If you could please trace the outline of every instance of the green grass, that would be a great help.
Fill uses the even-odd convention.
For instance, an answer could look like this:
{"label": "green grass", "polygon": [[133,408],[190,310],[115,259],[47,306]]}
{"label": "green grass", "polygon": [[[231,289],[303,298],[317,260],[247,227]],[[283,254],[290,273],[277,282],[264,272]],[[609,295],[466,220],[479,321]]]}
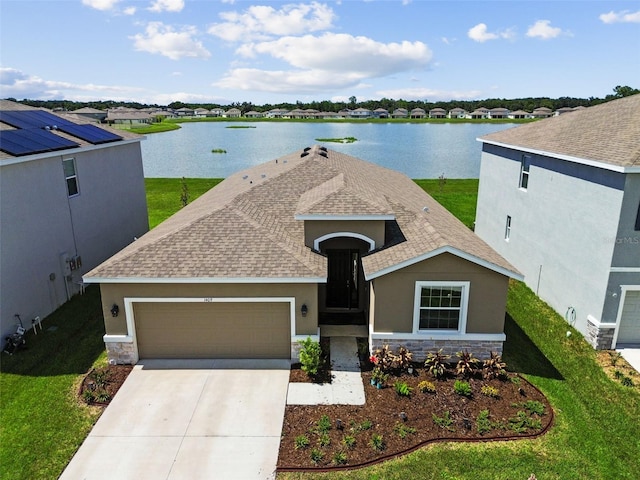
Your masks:
{"label": "green grass", "polygon": [[472,229],[475,221],[477,193],[479,183],[479,179],[447,179],[443,182],[438,179],[420,179],[415,181],[416,183],[458,218],[467,226]]}
{"label": "green grass", "polygon": [[[182,187],[180,178],[146,178],[145,183],[149,216],[150,228],[153,228],[170,216],[177,212],[182,207],[181,198]],[[190,178],[185,180],[188,188],[189,200],[192,201],[222,181],[222,179],[214,179]]]}
{"label": "green grass", "polygon": [[[99,415],[99,410],[81,405],[76,398],[79,381],[95,362],[106,362],[102,338],[104,330],[98,287],[89,287],[84,295],[77,296],[43,320],[42,325],[44,330],[36,335],[28,331],[26,348],[10,356],[2,353],[0,371],[0,475],[3,480],[16,479],[54,479],[58,477],[89,432]],[[56,331],[50,331],[50,327],[57,327]]]}
{"label": "green grass", "polygon": [[125,130],[131,131],[131,132],[145,135],[146,134],[158,133],[180,129],[181,128],[178,124],[174,123],[169,123],[165,121],[164,122],[144,125],[145,126],[134,126],[120,127],[120,129]]}

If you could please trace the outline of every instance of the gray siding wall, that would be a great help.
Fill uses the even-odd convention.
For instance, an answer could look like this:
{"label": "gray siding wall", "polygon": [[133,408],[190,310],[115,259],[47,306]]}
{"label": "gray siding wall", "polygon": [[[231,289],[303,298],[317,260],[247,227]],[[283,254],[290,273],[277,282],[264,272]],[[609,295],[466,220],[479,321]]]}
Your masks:
{"label": "gray siding wall", "polygon": [[[533,154],[527,191],[519,189],[521,152],[485,144],[483,148],[475,232],[525,275],[525,283],[564,317],[571,306],[576,312],[576,327],[585,334],[587,315],[601,320],[623,196],[624,175]],[[506,215],[512,216],[510,241],[505,240]]]}
{"label": "gray siding wall", "polygon": [[[3,337],[15,329],[14,313],[20,313],[26,326],[31,326],[31,319],[37,315],[43,318],[64,303],[70,295],[78,293],[82,275],[149,230],[141,154],[139,142],[114,145],[74,154],[57,154],[47,158],[0,166],[0,236],[1,254],[0,329]],[[62,159],[75,158],[80,195],[68,199]],[[62,253],[82,256],[82,267],[72,273],[72,281],[66,281],[60,258]]]}

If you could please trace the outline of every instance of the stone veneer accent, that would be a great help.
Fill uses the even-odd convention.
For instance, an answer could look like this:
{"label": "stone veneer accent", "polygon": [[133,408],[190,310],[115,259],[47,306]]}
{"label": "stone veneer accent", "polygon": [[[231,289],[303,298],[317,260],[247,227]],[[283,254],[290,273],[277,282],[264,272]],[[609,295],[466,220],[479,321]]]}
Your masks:
{"label": "stone veneer accent", "polygon": [[429,353],[434,353],[442,348],[443,354],[449,355],[454,359],[457,352],[465,350],[471,353],[480,360],[482,360],[490,357],[490,353],[495,352],[502,356],[503,342],[499,341],[482,341],[460,340],[417,340],[409,339],[405,340],[399,339],[373,339],[370,341],[372,352],[386,344],[395,352],[401,346],[403,346],[413,353],[413,359],[416,361],[424,361]]}
{"label": "stone veneer accent", "polygon": [[108,359],[109,364],[115,365],[116,364],[124,364],[133,365],[137,363],[138,359],[132,342],[105,342]]}
{"label": "stone veneer accent", "polygon": [[615,330],[615,324],[611,323],[601,323],[590,317],[587,318],[586,339],[596,350],[611,349]]}

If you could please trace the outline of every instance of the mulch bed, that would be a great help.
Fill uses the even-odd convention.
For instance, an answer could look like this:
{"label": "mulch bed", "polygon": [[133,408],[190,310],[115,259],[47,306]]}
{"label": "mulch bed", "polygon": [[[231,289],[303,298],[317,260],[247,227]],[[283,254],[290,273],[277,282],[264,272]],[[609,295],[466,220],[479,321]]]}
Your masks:
{"label": "mulch bed", "polygon": [[133,366],[129,365],[108,365],[108,366],[90,370],[88,374],[84,377],[79,390],[79,397],[86,403],[90,405],[107,406],[113,398],[132,370]]}
{"label": "mulch bed", "polygon": [[[506,379],[483,380],[480,376],[468,380],[472,390],[471,398],[462,397],[453,391],[454,381],[460,378],[452,376],[440,381],[434,380],[419,364],[413,374],[404,373],[389,377],[386,388],[378,389],[370,384],[371,370],[362,372],[366,398],[365,406],[328,405],[310,406],[286,405],[278,462],[278,470],[322,470],[330,468],[352,468],[370,464],[412,451],[431,441],[446,440],[463,441],[522,438],[540,435],[548,429],[553,419],[553,411],[543,394],[521,377],[511,373]],[[478,433],[478,417],[483,410],[489,410],[488,432]],[[393,385],[397,381],[406,382],[413,390],[408,398],[397,394]],[[528,401],[536,401],[545,406],[542,415],[529,412],[523,404]],[[423,393],[418,388],[418,383],[424,380],[432,381],[436,388],[436,393]],[[324,436],[318,431],[318,422],[324,414],[329,418],[331,426]],[[481,393],[481,388],[487,384],[499,390],[499,398],[493,398]],[[534,426],[520,428],[518,433],[516,419],[520,411],[525,419],[529,419]],[[310,442],[306,448],[294,448],[298,436],[306,436]],[[374,435],[381,435],[384,447],[377,451],[371,444]],[[434,420],[434,415],[443,420],[446,416],[448,411],[451,424],[447,427],[439,426]],[[342,443],[345,436],[355,437],[355,444],[350,448]],[[337,428],[338,419],[342,425],[342,429]],[[406,415],[406,421],[401,418],[402,412]]]}

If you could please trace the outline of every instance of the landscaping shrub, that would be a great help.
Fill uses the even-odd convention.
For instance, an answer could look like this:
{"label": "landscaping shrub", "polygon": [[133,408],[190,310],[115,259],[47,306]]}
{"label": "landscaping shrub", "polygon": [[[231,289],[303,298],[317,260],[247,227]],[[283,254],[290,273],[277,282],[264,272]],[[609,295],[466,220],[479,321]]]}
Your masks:
{"label": "landscaping shrub", "polygon": [[456,380],[453,388],[455,393],[461,396],[470,397],[471,397],[472,393],[471,387],[469,383],[464,381]]}
{"label": "landscaping shrub", "polygon": [[301,349],[299,355],[302,370],[310,376],[314,376],[317,375],[319,368],[323,365],[322,351],[319,342],[312,340],[309,336],[307,339],[300,341]]}
{"label": "landscaping shrub", "polygon": [[428,354],[424,364],[428,371],[432,374],[434,378],[442,378],[446,375],[448,368],[448,364],[447,362],[450,356],[442,353],[442,348],[437,352]]}

